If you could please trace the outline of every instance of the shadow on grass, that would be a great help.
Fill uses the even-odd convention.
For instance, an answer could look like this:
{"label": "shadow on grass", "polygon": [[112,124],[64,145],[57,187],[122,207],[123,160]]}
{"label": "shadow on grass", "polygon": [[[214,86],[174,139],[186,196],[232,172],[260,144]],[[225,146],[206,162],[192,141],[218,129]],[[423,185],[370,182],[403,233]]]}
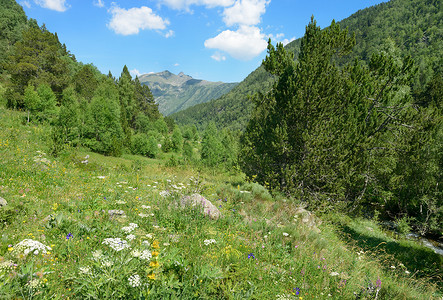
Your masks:
{"label": "shadow on grass", "polygon": [[399,269],[405,268],[403,271],[407,270],[420,278],[426,278],[437,285],[439,289],[443,289],[443,257],[437,254],[430,249],[417,245],[416,247],[412,242],[394,241],[372,236],[357,231],[347,225],[342,225],[341,230],[342,238],[349,244],[362,248],[365,252],[369,251],[373,254],[374,258],[378,259],[386,269],[391,268],[390,258],[395,258],[399,263],[405,265]]}

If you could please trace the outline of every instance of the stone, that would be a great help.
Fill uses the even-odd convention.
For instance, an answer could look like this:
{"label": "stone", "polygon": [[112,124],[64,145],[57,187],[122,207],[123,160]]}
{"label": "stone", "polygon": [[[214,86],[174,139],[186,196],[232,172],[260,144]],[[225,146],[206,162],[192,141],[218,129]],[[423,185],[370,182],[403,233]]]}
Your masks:
{"label": "stone", "polygon": [[0,197],[0,207],[6,206],[7,204],[7,202],[4,198]]}
{"label": "stone", "polygon": [[202,213],[208,215],[211,219],[218,220],[221,214],[218,208],[215,206],[208,200],[199,194],[197,194],[197,193],[190,196],[187,196],[181,199],[180,204],[183,207],[189,206],[196,207],[201,207],[202,211]]}
{"label": "stone", "polygon": [[111,219],[113,218],[120,217],[125,218],[126,216],[125,212],[122,210],[108,210],[108,213]]}
{"label": "stone", "polygon": [[321,233],[320,229],[316,226],[321,224],[321,221],[317,221],[314,215],[310,212],[303,208],[299,207],[300,208],[297,208],[294,214],[294,219],[299,221],[310,228],[314,231],[318,233]]}

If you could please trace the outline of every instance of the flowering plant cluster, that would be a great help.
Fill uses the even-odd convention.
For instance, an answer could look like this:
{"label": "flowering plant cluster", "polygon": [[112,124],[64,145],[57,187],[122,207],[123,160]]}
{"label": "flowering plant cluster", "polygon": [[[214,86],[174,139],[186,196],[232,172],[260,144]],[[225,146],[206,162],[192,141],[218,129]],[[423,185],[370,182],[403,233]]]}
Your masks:
{"label": "flowering plant cluster", "polygon": [[38,241],[30,239],[26,239],[24,240],[23,240],[13,247],[13,251],[12,251],[14,255],[22,254],[27,255],[32,252],[34,255],[38,255],[40,253],[47,254],[48,251],[52,250],[51,247],[45,245]]}

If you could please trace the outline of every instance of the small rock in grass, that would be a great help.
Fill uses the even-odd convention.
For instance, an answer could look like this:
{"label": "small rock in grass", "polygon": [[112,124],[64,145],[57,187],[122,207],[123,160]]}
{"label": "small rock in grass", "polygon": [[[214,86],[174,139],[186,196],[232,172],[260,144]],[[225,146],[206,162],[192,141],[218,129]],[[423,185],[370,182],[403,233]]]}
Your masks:
{"label": "small rock in grass", "polygon": [[193,207],[197,206],[202,208],[202,212],[203,214],[207,214],[211,219],[215,219],[215,220],[219,219],[221,213],[220,212],[217,207],[213,205],[210,201],[206,199],[202,196],[198,194],[193,194],[193,195],[185,197],[181,199],[180,204],[183,207],[187,206],[191,206]]}
{"label": "small rock in grass", "polygon": [[122,217],[125,218],[126,216],[125,212],[122,210],[108,210],[108,213],[111,219],[118,217]]}
{"label": "small rock in grass", "polygon": [[0,197],[0,207],[6,206],[7,204],[7,202],[4,198]]}

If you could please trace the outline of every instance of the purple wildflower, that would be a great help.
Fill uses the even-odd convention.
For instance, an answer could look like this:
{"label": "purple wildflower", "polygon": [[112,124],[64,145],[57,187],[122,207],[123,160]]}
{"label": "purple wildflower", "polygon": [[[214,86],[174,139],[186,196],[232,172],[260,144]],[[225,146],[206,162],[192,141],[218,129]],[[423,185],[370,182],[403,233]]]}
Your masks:
{"label": "purple wildflower", "polygon": [[255,257],[253,253],[251,253],[248,255],[248,259],[253,258],[251,259],[255,259]]}
{"label": "purple wildflower", "polygon": [[73,237],[72,233],[68,233],[68,235],[66,237],[67,241],[68,240]]}

